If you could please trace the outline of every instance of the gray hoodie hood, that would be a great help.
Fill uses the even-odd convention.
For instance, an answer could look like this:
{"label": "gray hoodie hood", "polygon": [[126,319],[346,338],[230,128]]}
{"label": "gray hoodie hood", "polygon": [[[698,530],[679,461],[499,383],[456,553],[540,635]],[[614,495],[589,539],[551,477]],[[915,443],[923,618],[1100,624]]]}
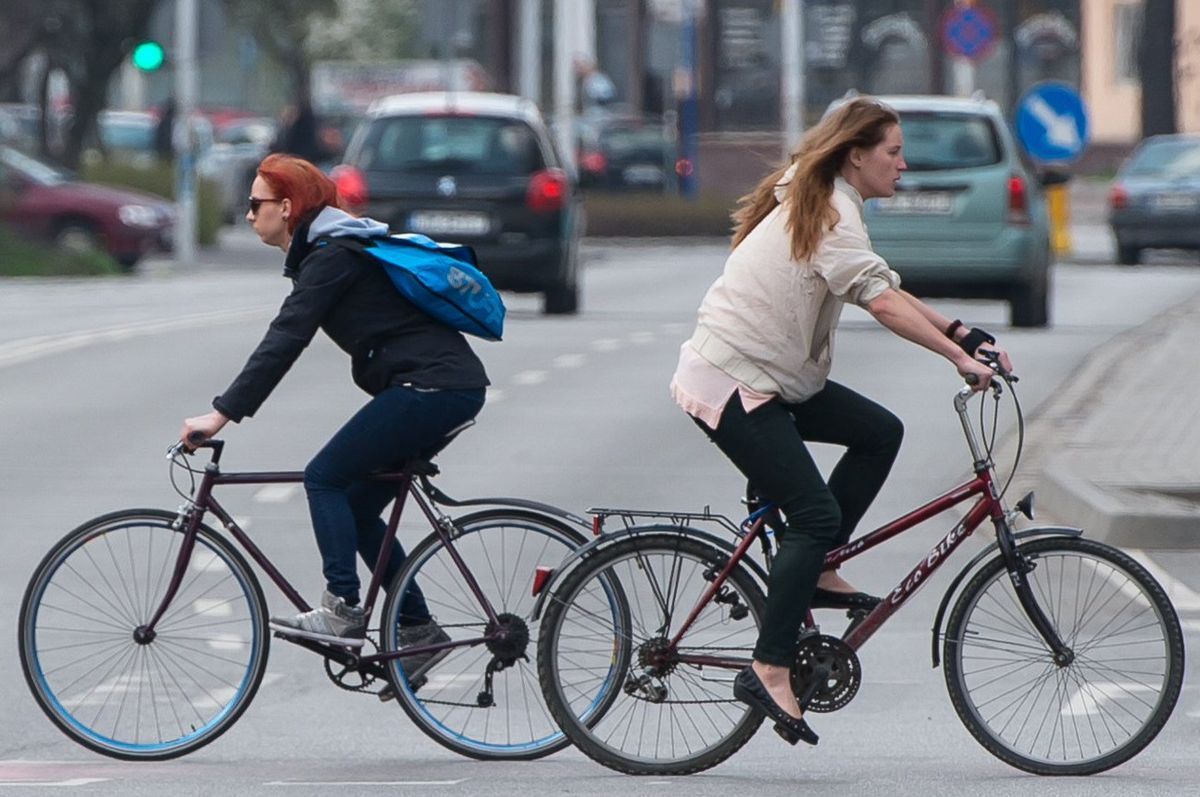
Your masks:
{"label": "gray hoodie hood", "polygon": [[307,234],[307,242],[311,243],[322,237],[343,237],[366,238],[387,235],[389,231],[388,225],[367,217],[355,217],[340,209],[333,207],[325,207],[312,221]]}

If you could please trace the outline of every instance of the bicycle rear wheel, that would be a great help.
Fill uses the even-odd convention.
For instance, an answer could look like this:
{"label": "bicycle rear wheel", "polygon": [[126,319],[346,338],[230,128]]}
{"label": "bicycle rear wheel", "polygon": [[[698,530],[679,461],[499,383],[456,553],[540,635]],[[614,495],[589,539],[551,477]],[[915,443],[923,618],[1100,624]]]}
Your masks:
{"label": "bicycle rear wheel", "polygon": [[[552,753],[570,744],[545,707],[538,684],[536,666],[529,654],[536,650],[538,628],[531,617],[534,601],[532,586],[536,566],[556,566],[585,540],[584,534],[552,518],[530,511],[500,509],[482,511],[454,520],[460,532],[453,540],[454,551],[463,558],[494,610],[510,628],[512,644],[496,650],[487,645],[455,647],[429,671],[423,684],[415,691],[404,672],[403,659],[392,660],[389,665],[399,703],[416,725],[433,740],[462,755],[483,760],[532,760]],[[411,553],[390,589],[381,620],[382,651],[399,649],[401,598],[412,584],[418,584],[437,623],[452,639],[479,638],[488,633],[488,618],[440,538],[432,533]]]}
{"label": "bicycle rear wheel", "polygon": [[149,640],[137,641],[133,632],[148,621],[165,595],[184,535],[172,527],[176,515],[156,510],[128,510],[99,517],[73,530],[50,551],[36,570],[26,590],[19,617],[20,658],[26,681],[43,712],[70,738],[96,752],[125,760],[161,760],[183,755],[206,745],[228,729],[249,705],[264,675],[268,652],[265,605],[259,584],[240,555],[214,531],[201,525],[181,587]]}
{"label": "bicycle rear wheel", "polygon": [[1184,665],[1184,646],[1178,618],[1163,589],[1141,565],[1118,549],[1087,539],[1049,538],[1023,543],[1019,549],[1035,568],[1027,575],[1035,598],[1075,658],[1060,668],[1018,602],[1001,556],[988,561],[965,587],[949,618],[944,646],[945,676],[952,703],[967,728],[988,751],[1019,769],[1042,775],[1085,775],[1104,771],[1128,760],[1148,745],[1169,718],[1180,694]]}
{"label": "bicycle rear wheel", "polygon": [[[761,724],[762,716],[732,697],[736,669],[683,662],[679,655],[751,661],[766,602],[760,585],[744,567],[736,567],[715,597],[704,606],[678,647],[672,650],[669,642],[730,558],[726,552],[681,534],[644,534],[604,546],[570,572],[547,605],[538,652],[542,687],[549,709],[572,742],[591,759],[620,772],[643,775],[683,775],[711,768],[742,748]],[[610,582],[617,581],[629,612],[612,611]]]}

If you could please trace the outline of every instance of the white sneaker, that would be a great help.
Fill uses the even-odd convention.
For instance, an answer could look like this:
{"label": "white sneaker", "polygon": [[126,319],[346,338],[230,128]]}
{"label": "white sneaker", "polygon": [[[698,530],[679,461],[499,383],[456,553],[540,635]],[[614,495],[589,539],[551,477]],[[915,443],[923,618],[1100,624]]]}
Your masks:
{"label": "white sneaker", "polygon": [[361,607],[348,605],[345,599],[325,591],[322,596],[321,604],[318,608],[289,617],[270,617],[269,627],[284,636],[302,638],[351,647],[360,647],[364,645],[366,628],[365,616]]}

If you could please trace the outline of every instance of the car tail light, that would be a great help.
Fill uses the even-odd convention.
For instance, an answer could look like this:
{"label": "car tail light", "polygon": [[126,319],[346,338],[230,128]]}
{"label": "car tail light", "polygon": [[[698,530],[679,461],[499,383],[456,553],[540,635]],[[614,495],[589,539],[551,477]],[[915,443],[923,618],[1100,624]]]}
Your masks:
{"label": "car tail light", "polygon": [[1111,209],[1116,210],[1127,208],[1129,198],[1127,190],[1121,184],[1114,184],[1110,190],[1109,197],[1109,202]]}
{"label": "car tail light", "polygon": [[1008,219],[1010,224],[1028,224],[1030,220],[1027,191],[1025,180],[1017,175],[1011,175],[1008,182]]}
{"label": "car tail light", "polygon": [[565,173],[558,169],[547,169],[534,174],[530,180],[526,197],[526,204],[533,211],[539,213],[548,213],[560,210],[564,206],[567,190],[567,182]]}
{"label": "car tail light", "polygon": [[580,159],[580,166],[587,172],[594,174],[598,174],[604,172],[607,167],[607,161],[604,155],[598,152],[593,152],[583,155]]}
{"label": "car tail light", "polygon": [[368,197],[368,191],[365,177],[360,170],[352,166],[343,164],[335,168],[332,173],[332,177],[336,185],[340,197],[344,203],[352,207],[358,207],[366,204]]}

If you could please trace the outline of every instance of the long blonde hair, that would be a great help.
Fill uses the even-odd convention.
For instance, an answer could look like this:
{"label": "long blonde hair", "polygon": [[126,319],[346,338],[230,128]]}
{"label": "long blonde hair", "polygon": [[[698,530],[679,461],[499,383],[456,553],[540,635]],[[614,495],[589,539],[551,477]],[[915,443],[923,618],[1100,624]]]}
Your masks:
{"label": "long blonde hair", "polygon": [[805,135],[799,147],[787,163],[769,174],[752,191],[741,198],[732,216],[734,222],[733,247],[737,246],[780,202],[775,195],[776,189],[794,164],[797,170],[784,190],[786,200],[789,204],[786,228],[792,235],[792,258],[798,261],[808,260],[816,251],[823,233],[837,225],[839,218],[829,199],[833,184],[852,148],[871,148],[882,142],[890,125],[899,124],[899,116],[893,109],[869,97],[858,97],[839,107]]}

